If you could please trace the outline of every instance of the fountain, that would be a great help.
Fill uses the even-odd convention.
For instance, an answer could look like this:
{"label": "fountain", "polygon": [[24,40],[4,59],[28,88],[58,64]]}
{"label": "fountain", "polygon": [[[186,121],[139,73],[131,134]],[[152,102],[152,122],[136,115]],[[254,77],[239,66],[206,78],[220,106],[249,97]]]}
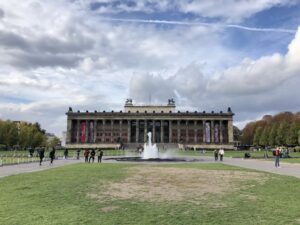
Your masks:
{"label": "fountain", "polygon": [[148,138],[148,142],[144,144],[144,149],[142,155],[142,159],[159,158],[159,152],[157,147],[156,144],[152,144],[151,137],[152,139],[152,133],[150,132],[147,133]]}
{"label": "fountain", "polygon": [[122,157],[106,158],[105,160],[127,161],[138,162],[195,162],[204,161],[201,159],[196,159],[177,157],[173,157],[168,151],[166,152],[160,153],[156,144],[152,144],[152,134],[153,133],[149,132],[147,134],[148,140],[144,145],[143,152],[140,152],[141,156],[127,157]]}

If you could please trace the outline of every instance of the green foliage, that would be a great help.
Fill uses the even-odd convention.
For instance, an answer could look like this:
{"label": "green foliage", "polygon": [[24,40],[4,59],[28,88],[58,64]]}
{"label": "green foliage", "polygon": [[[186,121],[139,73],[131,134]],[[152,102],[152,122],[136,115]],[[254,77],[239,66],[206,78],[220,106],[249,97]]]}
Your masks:
{"label": "green foliage", "polygon": [[30,146],[34,147],[43,145],[45,142],[45,131],[41,129],[39,124],[37,123],[33,124],[22,122],[4,121],[0,121],[0,144],[2,144],[11,147],[18,145],[22,147],[26,147]]}
{"label": "green foliage", "polygon": [[286,143],[289,145],[297,145],[298,143],[298,132],[300,132],[300,125],[295,122],[290,126],[287,137],[286,138]]}
{"label": "green foliage", "polygon": [[259,141],[262,133],[263,132],[263,128],[262,127],[258,127],[255,131],[255,133],[253,141],[253,145],[259,145]]}
{"label": "green foliage", "polygon": [[261,135],[259,139],[259,145],[262,146],[267,146],[269,141],[269,136],[270,132],[269,129],[270,129],[269,127],[265,127],[263,130]]}
{"label": "green foliage", "polygon": [[55,137],[53,138],[51,138],[51,139],[47,141],[47,146],[50,147],[55,147],[61,145],[61,142],[59,138]]}
{"label": "green foliage", "polygon": [[242,144],[258,145],[265,146],[270,145],[268,146],[281,145],[296,145],[300,144],[299,135],[298,133],[300,129],[300,118],[299,113],[294,114],[290,112],[283,112],[285,113],[280,113],[274,116],[266,115],[260,120],[253,122],[248,123],[245,127],[242,132],[242,136],[241,140]]}

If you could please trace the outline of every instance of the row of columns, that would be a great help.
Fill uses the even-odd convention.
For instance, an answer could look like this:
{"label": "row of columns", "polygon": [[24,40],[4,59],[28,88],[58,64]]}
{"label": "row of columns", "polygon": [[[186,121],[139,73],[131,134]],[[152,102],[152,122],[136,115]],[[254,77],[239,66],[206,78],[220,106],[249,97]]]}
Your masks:
{"label": "row of columns", "polygon": [[[202,137],[203,142],[208,142],[208,137],[205,136],[210,135],[210,143],[215,143],[215,136],[214,134],[215,130],[215,126],[218,125],[219,127],[219,138],[218,142],[223,144],[224,139],[222,129],[223,131],[223,121],[228,121],[227,126],[228,142],[231,143],[233,142],[233,125],[232,120],[202,120],[202,127],[203,139]],[[162,143],[164,140],[164,122],[165,120],[152,120],[153,124],[152,127],[152,136],[154,140],[156,133],[156,129],[155,122],[160,121],[160,139]],[[97,136],[97,124],[101,121],[102,123],[102,133],[105,134],[106,124],[106,120],[97,120],[93,120],[93,140],[96,140]],[[67,142],[71,143],[72,121],[68,120],[67,129]],[[81,126],[79,122],[83,120],[77,120],[76,141],[78,144],[80,141],[80,132]],[[127,135],[128,139],[127,142],[131,142],[131,120],[127,120]],[[179,143],[181,136],[180,138],[181,133],[180,131],[182,128],[181,121],[177,119],[177,140]],[[135,142],[138,143],[139,141],[139,122],[140,120],[136,120],[136,124],[135,131],[136,134],[135,138]],[[197,143],[197,133],[199,129],[197,126],[197,119],[194,122],[194,142]],[[91,120],[86,120],[85,140],[87,141],[89,136],[89,125],[88,125]],[[172,142],[172,120],[167,120],[169,124],[169,142]],[[145,142],[147,138],[148,126],[148,120],[143,120],[145,121],[144,126],[144,138]],[[185,125],[186,129],[186,140],[189,140],[189,134],[188,132],[189,128],[188,124],[190,120],[187,120]],[[119,131],[121,135],[122,130],[123,120],[119,120]],[[112,119],[111,122],[111,128],[112,134],[115,127]],[[209,133],[206,132],[206,126],[208,122],[210,129]]]}

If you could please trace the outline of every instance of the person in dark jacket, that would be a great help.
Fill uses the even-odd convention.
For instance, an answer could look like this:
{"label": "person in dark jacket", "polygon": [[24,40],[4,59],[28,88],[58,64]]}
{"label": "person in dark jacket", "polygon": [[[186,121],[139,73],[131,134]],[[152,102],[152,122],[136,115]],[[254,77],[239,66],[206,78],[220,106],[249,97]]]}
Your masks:
{"label": "person in dark jacket", "polygon": [[87,164],[89,156],[90,153],[88,149],[86,149],[84,153],[85,161]]}
{"label": "person in dark jacket", "polygon": [[92,149],[90,155],[89,162],[89,164],[92,158],[92,163],[94,163],[95,155],[96,154],[94,149]]}
{"label": "person in dark jacket", "polygon": [[215,161],[218,161],[218,150],[216,149],[215,148],[214,153]]}
{"label": "person in dark jacket", "polygon": [[98,152],[98,163],[101,163],[103,155],[103,151],[99,149]]}
{"label": "person in dark jacket", "polygon": [[76,151],[77,155],[77,160],[81,159],[80,158],[80,151],[82,150],[79,149]]}
{"label": "person in dark jacket", "polygon": [[55,148],[52,148],[50,152],[49,151],[50,165],[53,165],[53,162],[55,158]]}
{"label": "person in dark jacket", "polygon": [[67,161],[68,157],[68,149],[65,149],[64,154],[64,159],[66,159]]}
{"label": "person in dark jacket", "polygon": [[45,151],[44,148],[38,148],[38,154],[40,159],[39,164],[41,167],[42,163],[44,156]]}

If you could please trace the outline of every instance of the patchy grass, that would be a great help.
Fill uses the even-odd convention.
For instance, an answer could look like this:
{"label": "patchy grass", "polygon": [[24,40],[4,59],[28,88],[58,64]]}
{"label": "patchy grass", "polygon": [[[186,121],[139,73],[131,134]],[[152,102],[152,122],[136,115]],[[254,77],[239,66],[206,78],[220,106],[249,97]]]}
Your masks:
{"label": "patchy grass", "polygon": [[140,165],[134,164],[80,164],[67,166],[29,174],[23,174],[0,179],[0,224],[44,225],[57,224],[123,224],[136,224],[140,225],[153,224],[170,224],[175,225],[186,224],[299,224],[299,213],[300,203],[297,198],[300,194],[300,180],[292,177],[275,175],[267,173],[252,171],[216,163],[210,164],[191,163],[189,164],[169,164],[165,165],[147,164]]}

